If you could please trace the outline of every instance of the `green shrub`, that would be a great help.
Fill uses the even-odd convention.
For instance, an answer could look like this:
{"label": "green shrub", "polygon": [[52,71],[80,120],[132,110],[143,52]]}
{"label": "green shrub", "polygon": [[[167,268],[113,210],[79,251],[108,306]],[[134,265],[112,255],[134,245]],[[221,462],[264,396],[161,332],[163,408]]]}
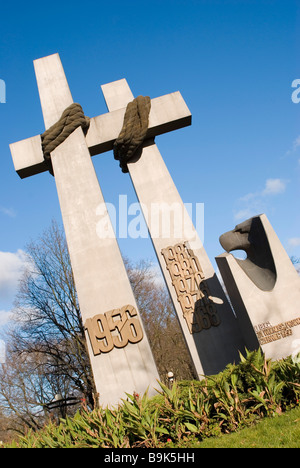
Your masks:
{"label": "green shrub", "polygon": [[259,419],[279,414],[284,411],[299,405],[300,389],[300,364],[290,358],[277,361],[268,360],[260,351],[246,353],[237,365],[228,365],[224,371],[217,375],[206,377],[200,381],[173,382],[172,389],[159,382],[158,395],[150,399],[146,392],[143,396],[129,395],[117,409],[99,408],[89,412],[84,408],[72,418],[61,419],[59,426],[51,423],[39,432],[30,431],[25,435],[9,446],[31,448],[108,447],[112,448],[145,447],[183,446],[191,440],[202,440],[209,437],[232,432],[249,425]]}

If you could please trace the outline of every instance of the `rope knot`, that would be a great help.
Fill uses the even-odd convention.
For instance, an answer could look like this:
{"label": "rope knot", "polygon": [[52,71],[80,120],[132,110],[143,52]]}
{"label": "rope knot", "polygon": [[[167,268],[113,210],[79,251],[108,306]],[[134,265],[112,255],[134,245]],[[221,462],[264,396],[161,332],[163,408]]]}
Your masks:
{"label": "rope knot", "polygon": [[149,123],[149,116],[151,105],[150,97],[139,96],[127,104],[124,117],[123,126],[119,135],[114,144],[113,150],[115,159],[120,161],[120,166],[123,173],[128,173],[128,168],[127,163],[132,160],[138,148],[140,148],[146,136]]}
{"label": "rope knot", "polygon": [[84,115],[81,105],[77,103],[73,103],[65,109],[60,118],[57,122],[44,132],[41,136],[42,144],[42,148],[45,161],[48,163],[50,172],[53,176],[53,172],[50,153],[58,146],[77,128],[81,126],[84,132],[88,132],[87,131],[89,127],[90,119]]}

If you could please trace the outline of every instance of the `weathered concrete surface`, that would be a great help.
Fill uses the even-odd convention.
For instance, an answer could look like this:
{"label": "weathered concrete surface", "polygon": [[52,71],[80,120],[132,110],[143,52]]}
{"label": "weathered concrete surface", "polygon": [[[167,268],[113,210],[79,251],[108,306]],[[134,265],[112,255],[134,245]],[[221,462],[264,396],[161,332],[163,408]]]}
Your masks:
{"label": "weathered concrete surface", "polygon": [[[128,163],[129,173],[146,220],[156,253],[164,276],[185,338],[196,370],[200,378],[204,374],[213,374],[223,370],[226,365],[239,359],[238,351],[243,349],[243,342],[233,314],[225,295],[199,237],[185,208],[180,196],[156,145],[151,143],[144,146],[140,157],[136,162]],[[191,334],[188,329],[168,270],[162,254],[162,249],[183,242],[187,242],[199,260],[207,283],[221,322],[219,326],[213,326],[200,332]],[[118,105],[118,98],[121,107],[134,98],[128,87],[122,79],[121,87],[119,80],[101,87],[109,110],[116,110]],[[176,105],[171,106],[167,104],[163,111],[165,120],[173,121],[178,113],[175,109]],[[182,163],[183,171],[188,170],[188,158],[186,157]],[[164,233],[163,222],[170,218],[170,225]],[[190,112],[186,107],[185,111],[188,116]],[[170,212],[176,214],[170,216]]]}
{"label": "weathered concrete surface", "polygon": [[[95,316],[130,304],[138,310],[115,236],[103,238],[98,228],[99,214],[106,217],[108,230],[113,231],[82,129],[78,128],[69,136],[67,140],[52,152],[51,157],[54,174],[71,261],[83,322]],[[130,343],[121,349],[115,347],[112,351],[95,356],[91,349],[89,337],[87,339],[96,387],[100,395],[100,404],[105,405],[117,405],[121,398],[126,398],[125,392],[132,392],[144,393],[148,387],[150,394],[154,393],[154,388],[157,384],[158,375],[147,338],[144,331],[144,338],[137,344]],[[34,63],[46,129],[59,119],[64,109],[73,102],[58,54],[34,61]],[[24,166],[28,167],[28,161],[32,157],[23,153],[26,162]],[[22,142],[18,144],[18,154],[22,154]],[[28,145],[26,141],[23,151],[27,151]]]}
{"label": "weathered concrete surface", "polygon": [[[174,130],[191,124],[191,115],[180,93],[176,92],[167,95],[152,99],[151,104],[151,109],[149,117],[149,126],[147,134],[147,138]],[[111,150],[114,142],[118,136],[122,127],[126,106],[119,108],[112,112],[95,117],[90,119],[90,126],[86,136],[86,143],[92,156]],[[47,171],[49,169],[44,160],[41,144],[41,137],[38,135],[19,142],[11,144],[10,148],[12,155],[15,169],[21,178],[25,178],[35,174]],[[173,120],[171,120],[164,110],[169,108],[173,108]],[[120,80],[120,85],[127,80]]]}
{"label": "weathered concrete surface", "polygon": [[298,274],[265,214],[262,214],[237,226],[233,231],[227,233],[219,238],[223,246],[229,250],[243,249],[249,252],[245,260],[236,259],[233,254],[226,252],[216,257],[218,266],[237,316],[247,349],[256,349],[260,346],[268,358],[279,359],[295,353],[300,352],[300,279]]}

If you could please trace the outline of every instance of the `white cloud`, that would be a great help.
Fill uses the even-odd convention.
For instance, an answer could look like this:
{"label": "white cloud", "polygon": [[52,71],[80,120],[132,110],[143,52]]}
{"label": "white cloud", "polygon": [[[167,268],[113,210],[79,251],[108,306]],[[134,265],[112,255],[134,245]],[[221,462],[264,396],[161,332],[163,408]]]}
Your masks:
{"label": "white cloud", "polygon": [[287,182],[281,179],[277,178],[278,179],[267,179],[266,182],[264,190],[263,189],[262,194],[263,196],[268,195],[274,195],[285,192],[286,184]]}
{"label": "white cloud", "polygon": [[8,208],[1,206],[0,207],[0,212],[7,216],[11,217],[12,218],[16,217],[16,213],[14,209],[12,208]]}
{"label": "white cloud", "polygon": [[240,201],[244,202],[248,202],[254,199],[254,198],[258,196],[258,193],[249,193],[239,199]]}
{"label": "white cloud", "polygon": [[300,145],[300,135],[294,140],[293,145],[293,151],[296,151],[297,149]]}
{"label": "white cloud", "polygon": [[0,252],[0,299],[5,300],[10,299],[15,293],[17,289],[19,280],[23,272],[27,262],[26,253],[19,249],[16,253],[6,252]]}
{"label": "white cloud", "polygon": [[288,241],[288,246],[291,247],[296,247],[300,246],[300,237],[293,237],[295,238],[290,238]]}
{"label": "white cloud", "polygon": [[239,201],[244,202],[249,202],[254,201],[262,197],[270,195],[276,195],[284,192],[288,181],[284,180],[285,179],[274,178],[270,178],[266,180],[264,189],[260,191],[256,192],[249,193],[239,198]]}
{"label": "white cloud", "polygon": [[258,215],[266,211],[267,203],[270,197],[284,193],[287,185],[288,181],[283,179],[277,178],[270,178],[266,180],[264,188],[260,191],[254,192],[249,193],[239,198],[238,202],[240,206],[235,212],[234,216],[236,220],[244,219],[244,220],[253,216]]}
{"label": "white cloud", "polygon": [[244,220],[249,218],[255,215],[254,211],[249,208],[245,208],[240,210],[234,214],[234,218],[237,220],[244,219]]}
{"label": "white cloud", "polygon": [[285,156],[288,156],[296,152],[297,150],[300,146],[300,135],[293,141],[292,148],[285,153]]}
{"label": "white cloud", "polygon": [[4,310],[0,310],[0,328],[4,325],[11,319],[12,313],[11,311]]}

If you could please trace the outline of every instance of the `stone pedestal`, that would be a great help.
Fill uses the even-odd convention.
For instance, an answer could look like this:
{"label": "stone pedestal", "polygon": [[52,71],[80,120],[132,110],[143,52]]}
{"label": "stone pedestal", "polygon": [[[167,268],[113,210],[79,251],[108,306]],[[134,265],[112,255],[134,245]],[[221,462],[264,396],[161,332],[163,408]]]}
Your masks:
{"label": "stone pedestal", "polygon": [[[220,243],[227,252],[215,258],[236,314],[245,343],[247,348],[252,350],[261,347],[268,358],[279,359],[300,352],[300,279],[297,272],[267,218],[265,214],[252,218],[236,226],[234,230],[227,232],[220,237]],[[247,252],[247,258],[243,260],[237,259],[229,252],[242,249]]]}

